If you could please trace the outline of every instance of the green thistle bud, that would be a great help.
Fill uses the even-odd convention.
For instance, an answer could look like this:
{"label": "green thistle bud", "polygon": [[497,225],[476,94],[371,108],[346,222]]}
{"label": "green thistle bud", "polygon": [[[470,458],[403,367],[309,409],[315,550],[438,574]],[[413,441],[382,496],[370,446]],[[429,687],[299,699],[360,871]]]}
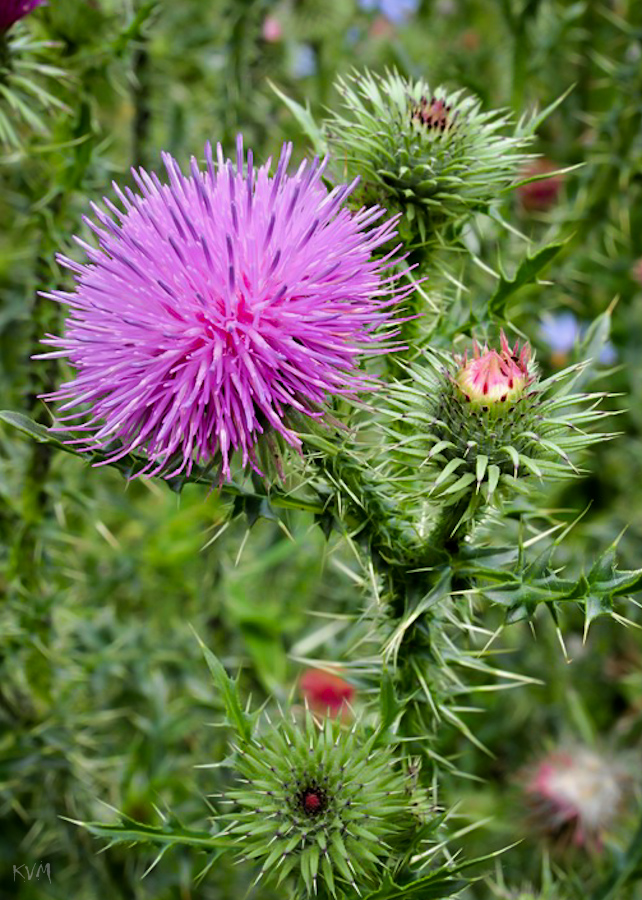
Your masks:
{"label": "green thistle bud", "polygon": [[578,473],[572,457],[591,444],[609,437],[605,434],[588,434],[582,427],[609,414],[596,408],[604,394],[570,394],[571,379],[582,367],[574,366],[541,381],[528,346],[511,348],[502,332],[499,350],[474,347],[472,358],[431,354],[426,356],[426,366],[409,370],[413,381],[392,387],[390,415],[396,419],[391,456],[404,467],[408,479],[414,480],[418,495],[426,497],[426,477],[429,481],[429,492],[448,505],[469,501],[469,516],[482,503],[490,500],[495,492],[519,489],[534,478],[558,478]]}
{"label": "green thistle bud", "polygon": [[378,744],[376,734],[362,743],[357,724],[347,733],[339,721],[328,718],[319,726],[308,711],[303,726],[283,718],[261,737],[240,744],[236,766],[241,784],[226,795],[238,808],[227,816],[233,821],[230,831],[243,843],[243,858],[262,864],[257,880],[263,876],[275,878],[280,883],[288,876],[299,877],[308,893],[317,892],[319,879],[332,895],[336,897],[337,882],[347,882],[358,892],[358,884],[369,879],[385,865],[392,852],[390,841],[400,834],[405,819],[410,819],[406,777],[395,768],[391,750]]}
{"label": "green thistle bud", "polygon": [[359,204],[385,206],[390,212],[401,212],[400,235],[408,243],[443,244],[452,239],[465,219],[472,213],[485,210],[511,182],[530,157],[525,151],[531,139],[517,131],[511,135],[503,134],[510,121],[501,111],[481,111],[480,101],[459,91],[451,93],[440,87],[432,90],[424,80],[409,81],[394,72],[382,77],[366,72],[347,81],[339,79],[336,86],[343,98],[345,113],[334,113],[324,124],[331,155],[339,161],[342,178],[361,177],[361,183],[352,199]]}

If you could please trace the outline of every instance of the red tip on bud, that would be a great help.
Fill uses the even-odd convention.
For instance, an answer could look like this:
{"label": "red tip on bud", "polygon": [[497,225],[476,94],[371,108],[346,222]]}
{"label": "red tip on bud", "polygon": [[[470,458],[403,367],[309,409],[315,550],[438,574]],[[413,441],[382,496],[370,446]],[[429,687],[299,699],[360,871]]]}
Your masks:
{"label": "red tip on bud", "polygon": [[473,345],[473,359],[469,362],[466,354],[462,360],[462,366],[456,378],[456,382],[469,400],[494,403],[517,398],[532,379],[527,369],[530,358],[530,347],[526,343],[521,350],[517,340],[512,350],[503,331],[500,336],[500,351],[490,349],[485,345],[482,351],[475,341]]}
{"label": "red tip on bud", "polygon": [[306,812],[315,812],[321,807],[322,803],[320,796],[316,793],[312,791],[308,791],[303,798],[303,802]]}

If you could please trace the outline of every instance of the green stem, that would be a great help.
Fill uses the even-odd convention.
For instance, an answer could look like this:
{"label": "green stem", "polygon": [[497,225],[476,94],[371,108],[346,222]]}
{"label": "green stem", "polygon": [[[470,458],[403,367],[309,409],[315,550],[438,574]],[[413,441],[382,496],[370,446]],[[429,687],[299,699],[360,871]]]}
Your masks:
{"label": "green stem", "polygon": [[461,521],[469,505],[470,498],[466,495],[462,500],[455,504],[443,508],[432,531],[426,540],[425,544],[429,555],[436,550],[445,551],[450,556],[456,555],[467,530],[466,524]]}

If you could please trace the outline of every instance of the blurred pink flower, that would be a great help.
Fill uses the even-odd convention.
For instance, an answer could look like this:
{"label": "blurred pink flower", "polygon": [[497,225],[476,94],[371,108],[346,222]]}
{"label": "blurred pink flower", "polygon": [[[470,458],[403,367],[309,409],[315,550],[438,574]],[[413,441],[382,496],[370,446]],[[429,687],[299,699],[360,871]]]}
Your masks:
{"label": "blurred pink flower", "polygon": [[550,837],[570,840],[574,845],[591,849],[600,849],[602,832],[609,826],[616,816],[623,798],[624,771],[618,763],[584,747],[552,752],[527,770],[523,788],[536,825]]}
{"label": "blurred pink flower", "polygon": [[[524,209],[530,211],[545,211],[551,208],[557,200],[564,181],[564,176],[557,174],[546,178],[521,185],[517,189],[517,194]],[[543,158],[535,161],[520,173],[522,178],[529,178],[554,172],[560,167],[548,159]]]}
{"label": "blurred pink flower", "polygon": [[351,703],[355,693],[355,688],[339,676],[322,670],[310,669],[300,679],[301,690],[311,709],[319,714],[335,716],[346,711],[347,704]]}
{"label": "blurred pink flower", "polygon": [[263,20],[262,31],[262,36],[265,41],[271,43],[277,43],[282,39],[283,33],[282,25],[276,17],[269,15]]}

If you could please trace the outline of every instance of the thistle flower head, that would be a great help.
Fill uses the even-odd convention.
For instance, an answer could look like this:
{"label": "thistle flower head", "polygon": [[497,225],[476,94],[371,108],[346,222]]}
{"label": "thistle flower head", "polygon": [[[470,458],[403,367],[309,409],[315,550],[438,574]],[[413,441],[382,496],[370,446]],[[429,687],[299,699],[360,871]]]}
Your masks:
{"label": "thistle flower head", "polygon": [[310,669],[300,679],[301,690],[311,709],[320,715],[328,715],[335,716],[344,712],[347,704],[351,702],[355,693],[355,688],[338,675],[325,671]]}
{"label": "thistle flower head", "polygon": [[452,93],[441,87],[431,89],[424,80],[410,81],[393,72],[383,77],[367,72],[355,74],[350,81],[339,80],[337,86],[346,108],[325,122],[329,145],[343,170],[351,177],[358,174],[362,180],[356,196],[358,202],[383,204],[403,214],[399,232],[405,240],[418,240],[421,244],[442,243],[472,213],[484,210],[514,178],[530,157],[525,151],[530,139],[517,133],[506,133],[509,122],[504,113],[482,111],[479,100],[460,91]]}
{"label": "thistle flower head", "polygon": [[399,832],[409,815],[405,801],[406,777],[396,770],[390,749],[376,745],[376,735],[363,741],[357,724],[347,733],[339,722],[328,717],[319,726],[308,712],[303,728],[286,718],[271,726],[261,738],[241,745],[236,768],[241,779],[239,786],[226,794],[237,808],[228,815],[233,823],[229,831],[238,837],[245,858],[261,864],[259,876],[271,877],[280,883],[290,875],[302,879],[309,893],[316,892],[319,879],[335,897],[338,884],[349,884],[355,890],[384,866],[391,853],[389,843]]}
{"label": "thistle flower head", "polygon": [[389,397],[389,414],[392,420],[390,454],[399,484],[406,481],[419,498],[431,493],[447,504],[458,503],[468,496],[470,515],[483,503],[490,501],[496,490],[503,492],[523,488],[534,479],[565,477],[578,471],[572,459],[576,453],[609,435],[587,433],[583,428],[608,414],[596,408],[603,394],[569,394],[569,384],[582,366],[572,366],[542,381],[528,345],[511,347],[502,333],[499,349],[474,347],[472,356],[427,353],[423,365],[409,369],[410,380],[392,387]]}
{"label": "thistle flower head", "polygon": [[363,354],[388,352],[390,344],[384,344],[393,304],[410,289],[396,286],[394,249],[375,261],[371,254],[395,236],[394,220],[377,223],[385,211],[377,208],[351,213],[342,205],[356,184],[326,189],[321,182],[325,162],[302,163],[294,175],[286,173],[293,146],[285,144],[275,174],[270,174],[270,161],[255,171],[251,150],[245,160],[240,137],[235,168],[218,147],[218,165],[208,143],[204,172],[193,157],[188,176],[171,156],[163,154],[169,184],[141,169],[132,173],[140,193],[113,186],[122,208],[105,199],[106,211],[91,203],[94,219],[84,219],[97,237],[98,247],[76,238],[87,257],[82,264],[61,255],[58,260],[75,274],[76,289],[43,295],[70,307],[63,337],[48,335],[43,342],[58,349],[44,356],[67,357],[76,375],[48,398],[61,402],[61,430],[75,429],[84,434],[77,443],[82,450],[101,450],[109,463],[137,450],[149,459],[141,474],[189,474],[194,463],[219,463],[222,478],[231,478],[230,459],[235,451],[260,474],[256,445],[264,434],[268,452],[275,452],[274,435],[297,449],[301,443],[292,422],[295,416],[323,417],[328,396],[352,395],[372,386],[372,381],[358,366]]}
{"label": "thistle flower head", "polygon": [[0,36],[8,31],[16,22],[30,14],[35,9],[46,1],[44,0],[3,0],[0,3]]}
{"label": "thistle flower head", "polygon": [[553,751],[531,767],[526,774],[523,790],[535,824],[546,834],[553,838],[570,841],[577,846],[599,850],[602,833],[614,820],[622,804],[625,774],[619,763],[585,747],[571,749]]}

